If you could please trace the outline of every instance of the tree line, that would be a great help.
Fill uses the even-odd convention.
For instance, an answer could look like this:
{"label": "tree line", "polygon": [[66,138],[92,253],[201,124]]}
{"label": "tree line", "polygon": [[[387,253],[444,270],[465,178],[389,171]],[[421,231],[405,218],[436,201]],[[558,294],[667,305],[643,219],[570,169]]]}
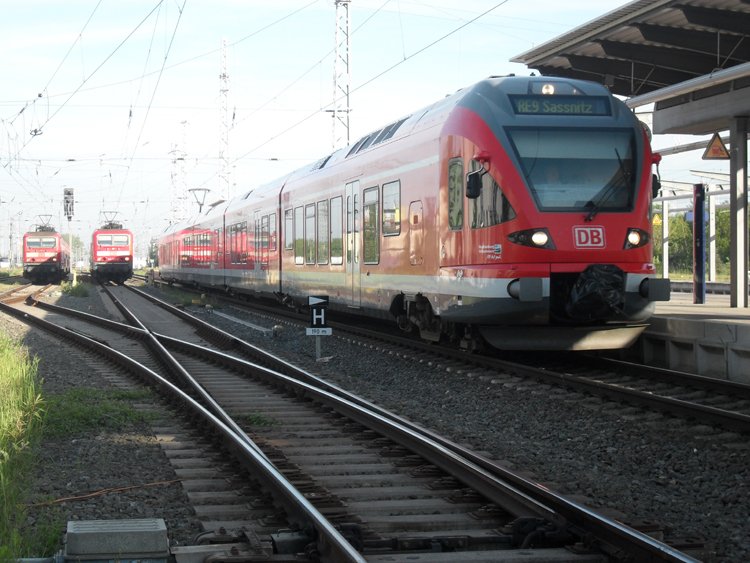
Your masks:
{"label": "tree line", "polygon": [[[670,272],[684,272],[689,273],[693,271],[693,222],[684,214],[670,216],[668,233],[669,245],[669,260]],[[716,230],[715,236],[716,248],[716,260],[717,274],[727,273],[729,269],[730,253],[730,209],[717,209],[715,214]],[[662,229],[655,225],[654,232],[654,255],[658,270],[662,263]],[[706,261],[709,257],[708,223],[706,226]]]}

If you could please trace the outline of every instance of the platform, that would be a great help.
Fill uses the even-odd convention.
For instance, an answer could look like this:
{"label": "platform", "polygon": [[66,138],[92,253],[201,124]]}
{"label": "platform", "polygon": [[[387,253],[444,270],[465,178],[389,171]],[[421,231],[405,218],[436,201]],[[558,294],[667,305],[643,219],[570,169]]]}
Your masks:
{"label": "platform", "polygon": [[750,384],[750,308],[730,308],[730,296],[726,294],[707,294],[703,304],[695,304],[691,293],[672,292],[671,301],[657,303],[656,312],[647,329],[628,353],[644,363]]}

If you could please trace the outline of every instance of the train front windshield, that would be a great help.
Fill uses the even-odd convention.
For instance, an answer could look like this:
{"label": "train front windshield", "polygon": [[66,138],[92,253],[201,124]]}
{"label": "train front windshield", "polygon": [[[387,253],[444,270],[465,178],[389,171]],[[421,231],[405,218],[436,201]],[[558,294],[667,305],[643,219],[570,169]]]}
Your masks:
{"label": "train front windshield", "polygon": [[636,163],[634,157],[634,139],[632,130],[578,129],[530,129],[514,128],[507,130],[521,164],[525,179],[540,211],[596,213],[603,211],[628,211],[632,209],[636,193]]}
{"label": "train front windshield", "polygon": [[56,248],[56,242],[54,237],[28,237],[26,243],[27,248]]}
{"label": "train front windshield", "polygon": [[97,240],[97,246],[129,246],[129,239],[128,235],[121,234],[119,235],[98,235]]}

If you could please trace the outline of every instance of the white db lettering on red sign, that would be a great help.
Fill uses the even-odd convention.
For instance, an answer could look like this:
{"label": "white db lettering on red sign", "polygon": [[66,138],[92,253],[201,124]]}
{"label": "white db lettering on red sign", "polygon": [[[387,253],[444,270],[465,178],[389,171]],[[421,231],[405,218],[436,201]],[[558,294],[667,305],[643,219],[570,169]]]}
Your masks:
{"label": "white db lettering on red sign", "polygon": [[574,237],[574,243],[577,248],[605,248],[605,237],[604,228],[600,226],[579,226],[577,227],[573,227]]}

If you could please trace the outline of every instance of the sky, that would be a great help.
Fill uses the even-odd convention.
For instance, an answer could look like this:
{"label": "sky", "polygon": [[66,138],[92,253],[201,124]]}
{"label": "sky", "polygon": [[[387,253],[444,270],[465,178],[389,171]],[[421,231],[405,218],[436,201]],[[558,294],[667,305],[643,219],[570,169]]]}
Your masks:
{"label": "sky", "polygon": [[[203,194],[207,205],[225,192],[234,197],[326,155],[342,144],[344,132],[339,129],[335,143],[333,121],[336,12],[334,0],[157,0],[0,0],[3,15],[0,25],[0,255],[7,255],[10,241],[37,224],[47,222],[66,234],[70,230],[86,242],[94,229],[112,218],[136,232],[139,253],[145,255],[148,240],[159,235],[178,215],[196,213],[199,205],[194,196]],[[547,0],[354,0],[348,4],[350,24],[350,110],[349,137],[351,141],[490,75],[527,75],[534,71],[509,59],[628,3],[621,0],[578,0],[566,3]],[[689,170],[723,170],[721,162],[707,165],[696,151],[663,160],[662,179],[690,184],[699,180]],[[72,221],[63,215],[63,191],[72,187],[76,201]],[[656,136],[655,148],[696,141],[695,137],[661,139]]]}

